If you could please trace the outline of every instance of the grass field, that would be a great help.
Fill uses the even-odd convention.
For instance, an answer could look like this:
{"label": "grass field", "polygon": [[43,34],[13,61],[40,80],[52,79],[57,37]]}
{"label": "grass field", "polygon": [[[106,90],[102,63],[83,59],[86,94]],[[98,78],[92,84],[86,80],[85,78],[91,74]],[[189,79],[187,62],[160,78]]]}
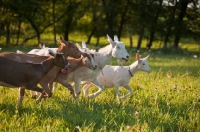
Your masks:
{"label": "grass field", "polygon": [[[31,99],[28,89],[24,99],[22,108],[16,109],[15,106],[17,103],[18,93],[17,89],[8,88],[0,86],[0,131],[13,132],[49,132],[80,131],[95,132],[120,131],[125,132],[136,131],[149,132],[147,131],[162,132],[200,132],[200,65],[200,57],[194,58],[193,54],[187,55],[168,55],[155,53],[151,53],[148,63],[151,68],[151,72],[149,73],[138,71],[131,80],[130,84],[134,91],[134,94],[129,98],[120,103],[117,101],[114,88],[107,89],[94,99],[87,99],[83,97],[82,92],[79,100],[74,100],[67,89],[60,85],[57,88],[53,93],[53,97],[43,101],[39,104],[34,104],[35,99]],[[128,63],[123,65],[128,65],[135,61],[135,53],[131,53],[131,57]],[[116,65],[116,60],[114,58],[109,64]],[[92,87],[89,92],[94,92],[98,88]],[[148,53],[141,53],[141,57],[145,57]],[[124,95],[127,91],[122,88],[121,90]]]}

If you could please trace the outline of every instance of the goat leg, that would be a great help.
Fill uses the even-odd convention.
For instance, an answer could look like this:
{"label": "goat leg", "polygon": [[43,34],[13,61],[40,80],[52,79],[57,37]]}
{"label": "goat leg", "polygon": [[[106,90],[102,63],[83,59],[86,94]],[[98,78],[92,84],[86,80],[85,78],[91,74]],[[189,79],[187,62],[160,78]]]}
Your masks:
{"label": "goat leg", "polygon": [[83,88],[84,96],[87,97],[88,97],[88,91],[91,86],[93,86],[93,83],[90,82],[88,83],[86,85],[85,84]]}
{"label": "goat leg", "polygon": [[72,85],[68,83],[67,82],[65,79],[63,80],[56,80],[56,81],[67,88],[68,88],[69,91],[70,89],[70,93],[74,99],[75,98],[76,98],[74,90]]}
{"label": "goat leg", "polygon": [[[49,88],[48,83],[44,83],[40,81],[40,84],[47,94],[47,97],[52,97],[52,93]],[[46,96],[45,93],[44,95]]]}
{"label": "goat leg", "polygon": [[16,107],[18,108],[22,106],[22,102],[24,97],[25,92],[25,88],[23,88],[19,87],[19,94],[18,105]]}
{"label": "goat leg", "polygon": [[45,94],[45,90],[43,88],[42,91],[40,95],[37,99],[35,103],[38,104],[41,100],[42,99],[44,94]]}
{"label": "goat leg", "polygon": [[119,85],[115,85],[114,87],[115,87],[116,94],[118,102],[120,102],[121,101],[120,96]]}
{"label": "goat leg", "polygon": [[129,93],[125,95],[123,96],[125,97],[122,97],[123,100],[132,95],[133,94],[133,90],[132,89],[129,85],[124,85],[126,86],[122,86],[126,89],[129,90]]}
{"label": "goat leg", "polygon": [[93,98],[100,94],[104,89],[105,91],[105,87],[101,84],[97,78],[93,80],[92,83],[96,85],[99,89],[98,91],[92,94],[89,94],[88,98]]}

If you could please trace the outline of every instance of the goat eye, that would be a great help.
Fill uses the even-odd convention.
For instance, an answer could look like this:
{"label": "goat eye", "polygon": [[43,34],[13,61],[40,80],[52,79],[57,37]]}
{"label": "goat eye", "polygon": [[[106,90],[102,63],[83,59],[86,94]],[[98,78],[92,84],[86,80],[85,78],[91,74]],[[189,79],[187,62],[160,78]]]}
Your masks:
{"label": "goat eye", "polygon": [[120,47],[118,46],[115,48],[120,49]]}

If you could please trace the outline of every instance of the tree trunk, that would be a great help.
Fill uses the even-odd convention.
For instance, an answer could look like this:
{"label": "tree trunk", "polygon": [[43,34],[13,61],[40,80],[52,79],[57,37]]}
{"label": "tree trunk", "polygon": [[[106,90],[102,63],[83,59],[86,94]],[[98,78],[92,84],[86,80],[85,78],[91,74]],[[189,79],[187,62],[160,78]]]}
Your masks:
{"label": "tree trunk", "polygon": [[183,19],[186,13],[187,7],[189,1],[188,0],[184,0],[180,2],[181,6],[180,4],[181,7],[177,22],[176,26],[175,30],[176,28],[175,32],[174,47],[176,50],[178,47],[178,46],[182,33]]}
{"label": "tree trunk", "polygon": [[69,40],[69,36],[68,38],[69,34],[68,30],[65,30],[64,36],[64,40],[68,41]]}
{"label": "tree trunk", "polygon": [[53,19],[53,29],[54,41],[54,45],[56,45],[56,32],[55,19],[55,6],[56,0],[53,0],[53,15],[52,13]]}
{"label": "tree trunk", "polygon": [[18,46],[20,33],[21,27],[21,19],[19,19],[18,28],[17,33],[17,37],[16,46]]}
{"label": "tree trunk", "polygon": [[167,43],[168,43],[171,32],[172,27],[174,23],[175,14],[177,7],[178,3],[177,0],[174,7],[170,7],[170,9],[173,8],[171,13],[168,15],[170,16],[169,21],[167,24],[167,29],[164,40],[164,47],[162,48],[167,49],[167,45],[168,47]]}
{"label": "tree trunk", "polygon": [[155,29],[152,29],[150,32],[149,42],[147,46],[147,49],[150,50],[153,42],[154,40]]}
{"label": "tree trunk", "polygon": [[6,46],[9,46],[10,42],[10,30],[9,26],[10,28],[10,23],[7,23],[6,26]]}
{"label": "tree trunk", "polygon": [[35,30],[38,41],[38,45],[39,44],[41,40],[40,39],[40,33],[39,29],[33,21],[32,18],[27,17],[27,19],[30,23],[34,30]]}
{"label": "tree trunk", "polygon": [[106,5],[107,7],[105,0],[102,0],[103,6],[105,11],[106,17],[106,22],[108,27],[107,32],[107,33],[113,40],[114,37],[113,28],[112,24],[113,26],[112,22],[113,24],[112,20],[113,18],[113,14],[112,13],[108,13],[110,12],[108,11]]}
{"label": "tree trunk", "polygon": [[140,0],[139,3],[138,7],[139,9],[139,36],[137,45],[137,49],[138,51],[141,47],[141,45],[144,34],[145,27],[145,23],[144,22],[146,18],[146,14],[144,10],[145,4],[143,0]]}
{"label": "tree trunk", "polygon": [[87,42],[85,43],[89,44],[91,39],[95,32],[97,28],[95,25],[94,27],[88,38]]}
{"label": "tree trunk", "polygon": [[148,51],[150,49],[152,45],[154,40],[154,36],[156,31],[156,27],[159,15],[161,11],[162,7],[162,5],[163,1],[161,0],[159,2],[159,6],[157,10],[155,15],[154,20],[152,23],[150,33],[150,37],[149,44],[147,46]]}
{"label": "tree trunk", "polygon": [[64,22],[66,23],[65,26],[64,38],[66,41],[70,41],[69,40],[70,27],[72,24],[73,17],[68,15],[68,19]]}
{"label": "tree trunk", "polygon": [[100,50],[99,49],[99,40],[100,40],[98,36],[97,35],[97,39],[95,47],[96,47],[96,51]]}
{"label": "tree trunk", "polygon": [[141,47],[142,40],[144,35],[144,27],[141,27],[139,33],[139,37],[137,45],[137,49],[138,51]]}
{"label": "tree trunk", "polygon": [[119,39],[120,40],[123,29],[123,27],[125,23],[126,19],[125,21],[126,14],[128,10],[128,8],[130,4],[130,0],[127,0],[127,3],[125,7],[123,8],[125,9],[121,16],[121,19],[118,31],[117,35]]}
{"label": "tree trunk", "polygon": [[130,43],[130,51],[133,47],[133,45],[132,36],[129,37]]}

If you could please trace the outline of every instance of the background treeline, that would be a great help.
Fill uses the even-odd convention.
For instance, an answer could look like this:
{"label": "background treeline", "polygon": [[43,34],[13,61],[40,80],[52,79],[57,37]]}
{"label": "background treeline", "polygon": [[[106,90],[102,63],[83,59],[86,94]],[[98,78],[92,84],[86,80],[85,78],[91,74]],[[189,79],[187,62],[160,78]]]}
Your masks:
{"label": "background treeline", "polygon": [[0,46],[19,46],[28,45],[27,41],[33,40],[37,40],[35,44],[36,46],[43,38],[40,36],[46,35],[51,36],[50,38],[53,46],[56,42],[56,36],[62,35],[66,41],[69,39],[69,35],[75,32],[87,36],[87,39],[86,43],[90,43],[92,38],[96,38],[96,44],[98,44],[100,37],[105,36],[108,34],[112,37],[117,34],[119,38],[125,37],[130,39],[130,47],[132,46],[133,36],[138,35],[137,45],[137,49],[141,48],[142,39],[148,39],[146,47],[150,49],[155,41],[159,41],[164,49],[173,48],[177,49],[179,47],[179,43],[182,38],[189,38],[199,43],[200,39],[200,10],[199,8],[200,0],[83,0],[16,0],[0,0]]}

